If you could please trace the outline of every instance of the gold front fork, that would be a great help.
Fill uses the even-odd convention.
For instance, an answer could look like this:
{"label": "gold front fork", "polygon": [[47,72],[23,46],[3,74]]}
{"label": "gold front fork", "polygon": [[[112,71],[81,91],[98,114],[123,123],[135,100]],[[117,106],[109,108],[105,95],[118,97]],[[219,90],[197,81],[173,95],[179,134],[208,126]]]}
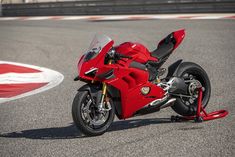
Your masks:
{"label": "gold front fork", "polygon": [[102,91],[102,95],[104,95],[105,96],[107,91],[107,87],[106,83],[103,83]]}
{"label": "gold front fork", "polygon": [[103,103],[104,105],[104,101],[106,94],[107,90],[107,86],[106,83],[103,83],[102,92],[100,104],[100,108],[101,110],[104,106]]}

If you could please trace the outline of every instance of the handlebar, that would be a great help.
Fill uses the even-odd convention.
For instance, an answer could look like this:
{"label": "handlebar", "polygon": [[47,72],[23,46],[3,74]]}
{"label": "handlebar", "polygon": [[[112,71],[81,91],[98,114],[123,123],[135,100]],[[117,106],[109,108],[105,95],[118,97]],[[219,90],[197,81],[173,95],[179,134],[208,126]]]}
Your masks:
{"label": "handlebar", "polygon": [[115,51],[114,47],[113,49],[110,50],[108,54],[109,54],[109,57],[115,60],[119,60],[123,58],[132,59],[132,57],[131,56],[127,56],[119,53]]}
{"label": "handlebar", "polygon": [[132,59],[132,57],[131,56],[127,56],[119,53],[116,53],[116,56],[119,58],[125,58]]}

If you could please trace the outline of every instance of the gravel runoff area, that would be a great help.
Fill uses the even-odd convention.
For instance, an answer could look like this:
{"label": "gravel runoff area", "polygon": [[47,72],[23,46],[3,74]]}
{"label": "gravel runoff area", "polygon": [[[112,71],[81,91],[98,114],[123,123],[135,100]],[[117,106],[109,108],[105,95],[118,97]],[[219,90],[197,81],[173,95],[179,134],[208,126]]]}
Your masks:
{"label": "gravel runoff area", "polygon": [[[88,156],[154,156],[224,156],[235,156],[235,110],[234,106],[235,100],[235,20],[221,19],[219,20],[158,20],[93,22],[83,21],[0,21],[0,60],[17,62],[46,67],[58,71],[64,75],[65,79],[59,86],[42,93],[12,101],[0,104],[0,157],[17,156],[79,156],[83,157]],[[229,111],[229,115],[224,119],[201,123],[186,122],[182,123],[170,123],[170,116],[175,114],[170,107],[159,112],[148,115],[136,117],[122,121],[116,119],[108,132],[101,136],[95,137],[83,137],[72,122],[71,109],[72,102],[77,90],[83,83],[73,81],[77,71],[76,67],[78,59],[87,49],[95,33],[103,33],[113,38],[116,44],[126,41],[136,41],[142,43],[152,50],[156,47],[158,41],[173,31],[182,28],[186,28],[186,37],[180,47],[173,53],[164,66],[166,67],[178,59],[182,58],[186,61],[191,61],[200,64],[207,72],[210,78],[212,87],[212,95],[207,110],[211,111],[219,109],[225,109]]]}

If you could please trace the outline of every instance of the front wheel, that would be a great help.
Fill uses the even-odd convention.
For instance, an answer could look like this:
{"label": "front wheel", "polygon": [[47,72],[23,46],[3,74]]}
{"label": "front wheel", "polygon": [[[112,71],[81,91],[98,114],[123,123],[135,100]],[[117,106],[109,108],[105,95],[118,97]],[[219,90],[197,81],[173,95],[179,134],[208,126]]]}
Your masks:
{"label": "front wheel", "polygon": [[81,130],[85,135],[92,136],[96,136],[105,133],[110,126],[113,121],[115,113],[114,112],[114,107],[112,102],[110,100],[111,109],[106,111],[98,111],[97,106],[94,101],[92,97],[88,91],[78,91],[78,92],[74,99],[72,107],[72,112],[73,120],[79,130]]}
{"label": "front wheel", "polygon": [[175,76],[178,77],[182,78],[188,86],[188,92],[190,93],[191,97],[178,97],[175,102],[175,103],[172,107],[174,111],[183,116],[194,116],[196,113],[197,108],[197,104],[198,92],[191,92],[190,86],[191,88],[190,82],[197,81],[199,81],[201,84],[203,89],[203,93],[202,106],[204,108],[206,107],[208,102],[209,102],[211,91],[211,87],[209,78],[204,69],[198,65],[194,63],[188,62],[183,62],[179,67],[176,72]]}

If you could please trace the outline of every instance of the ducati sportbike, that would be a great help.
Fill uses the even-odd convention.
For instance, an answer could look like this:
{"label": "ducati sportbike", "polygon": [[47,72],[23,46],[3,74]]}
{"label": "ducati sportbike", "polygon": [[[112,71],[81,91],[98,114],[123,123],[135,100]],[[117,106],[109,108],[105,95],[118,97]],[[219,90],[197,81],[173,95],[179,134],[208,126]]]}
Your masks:
{"label": "ducati sportbike", "polygon": [[198,86],[203,89],[203,96],[202,105],[204,109],[209,101],[211,89],[209,78],[201,66],[191,62],[185,62],[179,60],[169,66],[167,71],[162,66],[175,49],[177,48],[184,38],[185,34],[185,30],[178,30],[168,35],[167,37],[160,41],[157,47],[154,51],[150,52],[146,47],[139,43],[131,42],[125,42],[114,47],[114,41],[105,35],[96,35],[90,45],[89,49],[80,59],[78,63],[78,75],[74,80],[79,80],[87,83],[80,88],[74,99],[72,107],[72,114],[74,122],[78,128],[86,135],[92,136],[104,134],[107,131],[114,119],[115,114],[120,119],[126,119],[133,116],[146,114],[158,111],[163,108],[171,106],[174,111],[179,114],[185,116],[194,116],[196,113],[198,94]]}

